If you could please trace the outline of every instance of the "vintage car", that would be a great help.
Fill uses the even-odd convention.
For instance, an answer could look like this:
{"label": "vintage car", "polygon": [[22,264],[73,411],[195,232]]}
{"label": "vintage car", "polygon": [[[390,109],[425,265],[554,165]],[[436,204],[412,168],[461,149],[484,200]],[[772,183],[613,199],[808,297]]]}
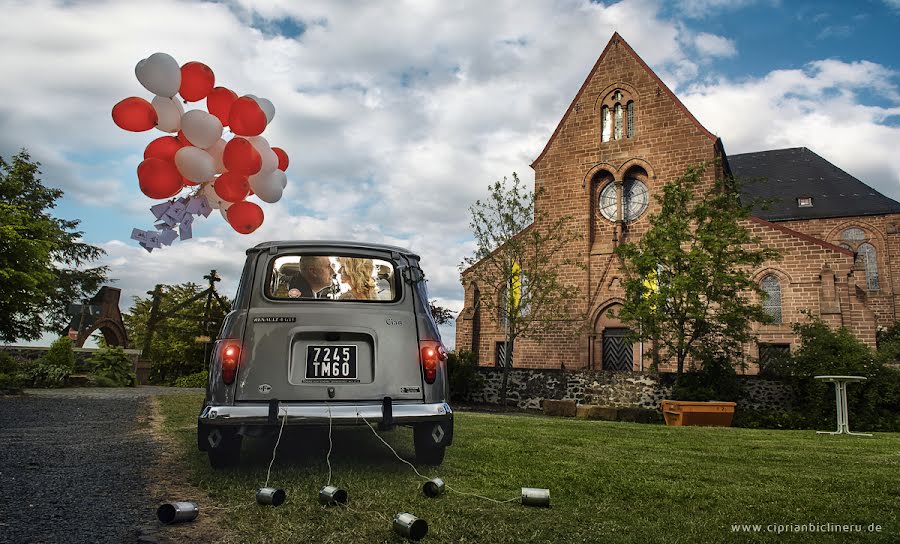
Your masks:
{"label": "vintage car", "polygon": [[453,413],[448,403],[447,354],[430,311],[424,276],[417,255],[403,248],[365,243],[325,241],[266,242],[249,249],[232,311],[225,318],[211,358],[206,396],[198,421],[198,448],[207,452],[212,467],[222,468],[238,464],[243,436],[263,436],[285,426],[372,425],[383,431],[397,425],[412,426],[417,461],[426,464],[440,464],[453,437]]}

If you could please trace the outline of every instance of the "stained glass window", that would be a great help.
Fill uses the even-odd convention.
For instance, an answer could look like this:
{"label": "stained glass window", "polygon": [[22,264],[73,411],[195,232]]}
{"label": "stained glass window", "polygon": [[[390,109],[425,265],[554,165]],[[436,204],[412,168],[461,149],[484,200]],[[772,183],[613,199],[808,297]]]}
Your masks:
{"label": "stained glass window", "polygon": [[849,228],[843,231],[842,235],[842,239],[846,241],[861,241],[866,239],[865,233],[861,228],[852,227],[854,228]]}
{"label": "stained glass window", "polygon": [[761,288],[764,293],[762,304],[764,310],[768,315],[772,317],[772,323],[777,324],[782,324],[782,307],[780,283],[777,276],[770,274],[764,277],[761,282]]}
{"label": "stained glass window", "polygon": [[616,103],[614,107],[615,113],[615,129],[614,136],[616,140],[622,139],[623,133],[623,110],[621,104]]}
{"label": "stained glass window", "polygon": [[878,290],[879,286],[876,249],[870,244],[864,243],[859,246],[857,253],[857,259],[861,261],[865,267],[867,286],[869,290]]}
{"label": "stained glass window", "polygon": [[627,110],[627,137],[630,138],[634,137],[635,132],[634,111],[634,101],[629,101],[626,108]]}
{"label": "stained glass window", "polygon": [[607,106],[603,106],[601,114],[601,142],[607,142],[610,140],[611,130],[611,114],[610,110]]}

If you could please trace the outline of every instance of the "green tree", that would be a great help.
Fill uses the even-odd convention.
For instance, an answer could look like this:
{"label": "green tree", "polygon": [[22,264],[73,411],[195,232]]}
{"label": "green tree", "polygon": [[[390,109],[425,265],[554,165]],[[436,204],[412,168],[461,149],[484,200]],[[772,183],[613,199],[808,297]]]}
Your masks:
{"label": "green tree", "polygon": [[453,319],[453,312],[447,308],[437,305],[437,299],[429,300],[429,309],[436,324],[441,325],[449,324]]}
{"label": "green tree", "polygon": [[39,163],[32,161],[27,151],[22,150],[8,163],[0,156],[0,340],[10,342],[19,339],[33,340],[39,338],[44,331],[59,332],[69,320],[66,311],[69,304],[95,292],[107,279],[108,267],[86,267],[105,253],[102,249],[82,241],[82,232],[76,229],[80,221],[55,218],[50,212],[63,195],[63,191],[44,186],[40,178]]}
{"label": "green tree", "polygon": [[655,197],[661,210],[650,217],[650,228],[639,241],[620,245],[615,251],[621,259],[625,277],[625,300],[618,315],[621,320],[631,325],[633,339],[654,341],[656,356],[677,361],[677,372],[680,377],[689,358],[702,364],[721,364],[742,352],[743,344],[752,338],[751,323],[768,322],[770,318],[752,296],[763,294],[751,277],[751,271],[767,260],[777,257],[777,251],[759,246],[759,241],[742,223],[750,215],[751,205],[742,202],[733,180],[716,180],[705,194],[696,190],[702,183],[707,164],[690,168],[677,179],[664,185],[662,193]]}
{"label": "green tree", "polygon": [[[153,383],[173,383],[177,378],[206,370],[206,358],[212,348],[212,343],[197,342],[198,336],[208,335],[213,342],[230,301],[223,296],[220,304],[214,299],[210,306],[210,319],[208,327],[203,323],[206,310],[207,298],[203,296],[181,308],[177,308],[205,291],[205,287],[191,282],[182,284],[161,286],[161,296],[157,315],[175,314],[156,320],[149,352],[143,355],[151,360],[151,373],[150,378]],[[145,297],[134,297],[134,304],[130,312],[123,317],[129,337],[136,347],[142,347],[146,338],[153,302],[152,296]]]}
{"label": "green tree", "polygon": [[465,258],[459,268],[465,272],[466,279],[477,283],[481,293],[481,308],[489,314],[496,316],[506,336],[506,351],[501,382],[500,402],[505,408],[509,371],[516,339],[531,338],[540,341],[543,332],[559,329],[564,324],[579,323],[583,321],[571,304],[577,293],[577,287],[564,281],[561,271],[569,267],[583,267],[580,263],[565,257],[566,251],[581,235],[570,227],[572,220],[570,216],[549,217],[547,213],[534,205],[544,191],[528,192],[514,172],[511,185],[506,178],[489,186],[490,194],[486,201],[479,200],[470,207],[471,219],[470,223],[476,243],[475,256]]}

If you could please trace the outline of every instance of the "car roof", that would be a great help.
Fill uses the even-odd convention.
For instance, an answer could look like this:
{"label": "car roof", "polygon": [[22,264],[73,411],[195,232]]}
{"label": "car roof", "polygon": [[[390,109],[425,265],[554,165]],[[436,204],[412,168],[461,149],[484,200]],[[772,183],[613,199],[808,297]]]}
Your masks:
{"label": "car roof", "polygon": [[354,241],[330,240],[288,240],[284,241],[272,241],[260,243],[247,251],[259,251],[275,247],[280,249],[285,248],[300,248],[329,246],[339,249],[353,249],[376,250],[392,252],[396,252],[419,259],[419,255],[406,248],[391,245]]}

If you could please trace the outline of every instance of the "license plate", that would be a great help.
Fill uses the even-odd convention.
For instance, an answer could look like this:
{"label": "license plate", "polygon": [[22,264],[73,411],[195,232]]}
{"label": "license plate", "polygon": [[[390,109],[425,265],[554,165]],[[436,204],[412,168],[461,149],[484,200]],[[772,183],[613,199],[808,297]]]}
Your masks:
{"label": "license plate", "polygon": [[357,345],[329,345],[325,346],[311,345],[307,347],[306,379],[352,380],[357,378]]}

